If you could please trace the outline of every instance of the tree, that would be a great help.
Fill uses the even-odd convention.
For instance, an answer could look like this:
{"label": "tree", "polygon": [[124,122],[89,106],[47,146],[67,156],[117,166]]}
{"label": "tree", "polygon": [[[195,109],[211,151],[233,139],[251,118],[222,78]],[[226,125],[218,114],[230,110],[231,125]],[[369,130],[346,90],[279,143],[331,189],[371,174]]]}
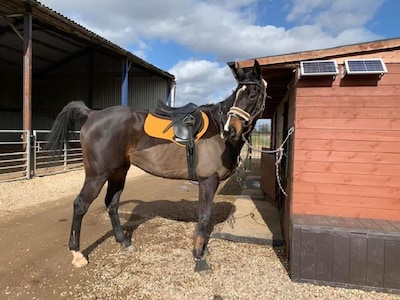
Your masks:
{"label": "tree", "polygon": [[270,134],[271,130],[271,123],[270,119],[259,119],[256,124],[255,131],[255,132],[265,134]]}

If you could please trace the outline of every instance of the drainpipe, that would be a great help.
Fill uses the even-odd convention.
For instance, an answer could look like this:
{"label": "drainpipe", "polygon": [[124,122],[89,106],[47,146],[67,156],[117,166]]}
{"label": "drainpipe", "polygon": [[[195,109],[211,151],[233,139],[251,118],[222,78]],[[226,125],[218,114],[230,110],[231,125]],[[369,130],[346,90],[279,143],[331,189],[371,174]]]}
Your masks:
{"label": "drainpipe", "polygon": [[176,90],[176,81],[174,80],[172,80],[171,83],[170,91],[168,99],[168,103],[167,104],[172,107],[175,107]]}

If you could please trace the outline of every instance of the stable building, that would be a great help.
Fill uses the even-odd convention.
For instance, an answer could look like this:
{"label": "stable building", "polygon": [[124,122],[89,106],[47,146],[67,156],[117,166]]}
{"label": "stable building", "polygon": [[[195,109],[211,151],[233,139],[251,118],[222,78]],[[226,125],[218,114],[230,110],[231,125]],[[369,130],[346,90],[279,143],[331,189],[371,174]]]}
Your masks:
{"label": "stable building", "polygon": [[[319,50],[257,58],[262,67],[263,78],[268,82],[267,92],[272,99],[267,99],[264,117],[272,121],[271,149],[277,149],[294,128],[293,133],[284,146],[285,152],[279,171],[279,179],[275,175],[275,155],[262,153],[262,188],[265,198],[278,208],[290,263],[290,275],[293,280],[338,285],[369,287],[386,290],[400,290],[400,84],[400,39],[389,39]],[[245,68],[253,66],[254,59],[239,61],[239,66]],[[280,190],[279,182],[286,192],[287,196]]]}
{"label": "stable building", "polygon": [[8,0],[0,2],[0,155],[0,182],[3,178],[30,178],[35,162],[34,155],[43,145],[34,139],[43,140],[43,132],[41,137],[34,137],[34,131],[50,129],[55,118],[62,108],[70,101],[82,100],[91,108],[100,109],[115,105],[131,106],[136,109],[149,109],[155,107],[158,100],[174,104],[175,86],[175,77],[89,30],[37,1]]}

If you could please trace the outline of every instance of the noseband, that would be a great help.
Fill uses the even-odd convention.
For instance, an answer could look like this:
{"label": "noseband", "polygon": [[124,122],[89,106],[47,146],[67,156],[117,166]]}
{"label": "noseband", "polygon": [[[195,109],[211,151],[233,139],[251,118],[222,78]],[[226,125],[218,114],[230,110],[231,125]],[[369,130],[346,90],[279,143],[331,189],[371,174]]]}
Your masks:
{"label": "noseband", "polygon": [[[235,101],[230,109],[227,114],[228,118],[227,122],[226,122],[223,130],[228,131],[228,125],[232,116],[234,116],[242,120],[243,127],[245,128],[252,124],[255,118],[256,118],[263,113],[265,106],[265,102],[267,95],[266,90],[267,86],[267,82],[262,78],[262,83],[254,82],[255,81],[247,82],[238,82],[243,85],[237,92]],[[249,113],[240,108],[236,106],[236,101],[238,100],[239,92],[244,91],[247,87],[247,85],[257,85],[261,87],[262,93],[258,97],[256,106],[253,113]]]}

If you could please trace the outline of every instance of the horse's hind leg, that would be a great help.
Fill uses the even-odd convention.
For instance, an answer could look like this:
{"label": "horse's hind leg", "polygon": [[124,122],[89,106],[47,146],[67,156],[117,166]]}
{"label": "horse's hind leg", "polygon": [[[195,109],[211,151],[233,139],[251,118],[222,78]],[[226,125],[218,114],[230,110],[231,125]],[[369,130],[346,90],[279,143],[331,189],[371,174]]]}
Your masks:
{"label": "horse's hind leg", "polygon": [[85,181],[80,193],[74,201],[73,206],[74,210],[70,236],[69,243],[69,248],[73,256],[72,264],[77,267],[82,267],[87,265],[88,261],[80,251],[80,237],[82,221],[83,217],[86,213],[90,205],[93,201],[98,195],[101,189],[105,182],[105,180],[99,179],[94,179],[86,177]]}
{"label": "horse's hind leg", "polygon": [[124,233],[121,225],[119,216],[118,212],[120,196],[123,190],[125,184],[126,176],[129,166],[123,167],[114,172],[112,176],[109,178],[108,182],[107,195],[106,193],[105,203],[109,210],[109,214],[115,237],[116,241],[127,247],[131,247],[131,240]]}

